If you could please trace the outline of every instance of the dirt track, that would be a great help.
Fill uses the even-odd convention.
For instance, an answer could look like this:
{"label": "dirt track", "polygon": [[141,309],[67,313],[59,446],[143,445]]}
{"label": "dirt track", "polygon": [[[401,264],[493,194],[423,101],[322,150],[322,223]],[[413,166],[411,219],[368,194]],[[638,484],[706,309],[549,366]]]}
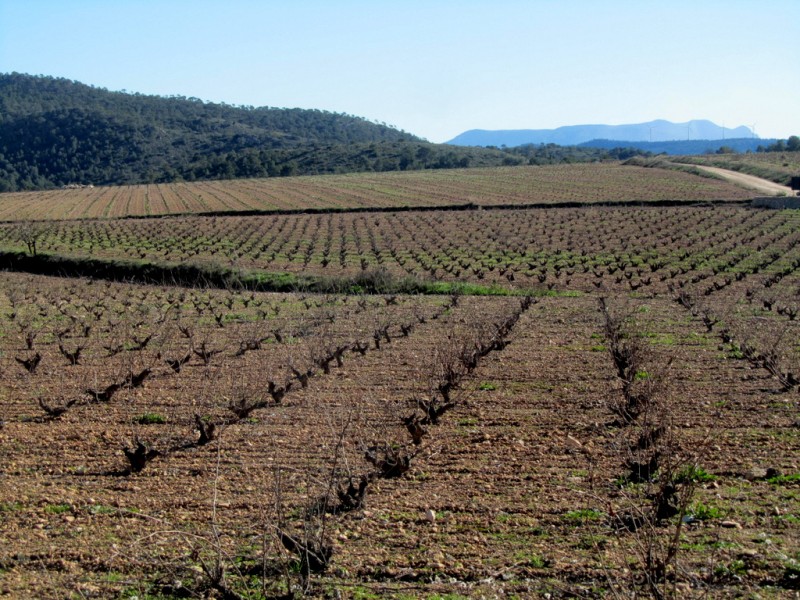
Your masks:
{"label": "dirt track", "polygon": [[787,186],[785,186],[754,176],[716,167],[704,166],[697,165],[697,168],[715,174],[741,186],[771,195],[795,195],[792,189]]}

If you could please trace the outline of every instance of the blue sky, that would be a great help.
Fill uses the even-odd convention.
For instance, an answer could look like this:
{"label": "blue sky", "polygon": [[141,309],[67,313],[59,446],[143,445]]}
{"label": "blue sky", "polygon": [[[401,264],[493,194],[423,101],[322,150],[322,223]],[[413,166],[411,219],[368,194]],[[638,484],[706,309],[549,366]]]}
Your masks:
{"label": "blue sky", "polygon": [[389,124],[439,143],[469,129],[549,128],[586,123],[622,124],[662,118],[678,122],[704,117],[726,126],[753,125],[760,137],[783,137],[800,132],[800,0],[603,0],[386,1],[328,0],[259,1],[249,0],[0,0],[0,70],[65,77],[104,88],[153,94],[193,96],[205,100],[257,106],[316,108],[353,114]]}

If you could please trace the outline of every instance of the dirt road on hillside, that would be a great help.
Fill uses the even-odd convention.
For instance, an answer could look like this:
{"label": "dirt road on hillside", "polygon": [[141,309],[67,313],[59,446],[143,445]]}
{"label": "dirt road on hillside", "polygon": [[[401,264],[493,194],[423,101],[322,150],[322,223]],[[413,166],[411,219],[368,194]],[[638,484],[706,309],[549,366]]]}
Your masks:
{"label": "dirt road on hillside", "polygon": [[783,195],[794,196],[794,191],[787,186],[781,185],[765,179],[750,175],[730,170],[714,167],[696,165],[698,169],[704,170],[724,178],[732,182],[751,189],[761,192],[765,194],[778,196]]}

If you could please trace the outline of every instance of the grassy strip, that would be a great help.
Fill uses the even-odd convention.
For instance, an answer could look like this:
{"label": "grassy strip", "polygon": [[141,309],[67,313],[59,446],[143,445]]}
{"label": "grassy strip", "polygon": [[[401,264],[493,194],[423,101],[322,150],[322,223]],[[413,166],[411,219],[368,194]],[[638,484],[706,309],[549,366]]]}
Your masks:
{"label": "grassy strip", "polygon": [[50,276],[87,278],[161,285],[196,286],[224,289],[240,289],[269,292],[302,292],[356,294],[362,293],[444,295],[456,294],[488,296],[547,295],[578,295],[578,292],[556,292],[549,290],[517,289],[494,285],[488,286],[465,282],[448,282],[424,280],[409,276],[397,277],[383,269],[366,271],[352,277],[328,277],[249,270],[235,270],[222,267],[187,264],[165,264],[44,254],[31,255],[17,251],[0,251],[0,269]]}

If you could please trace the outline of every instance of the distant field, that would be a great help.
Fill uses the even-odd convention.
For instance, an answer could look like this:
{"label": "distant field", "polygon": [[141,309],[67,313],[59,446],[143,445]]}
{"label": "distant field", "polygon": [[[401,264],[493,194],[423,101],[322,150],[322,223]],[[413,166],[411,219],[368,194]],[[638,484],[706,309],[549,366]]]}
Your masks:
{"label": "distant field", "polygon": [[91,188],[0,194],[0,220],[107,218],[191,213],[436,206],[444,207],[471,203],[484,206],[569,202],[591,203],[597,202],[677,200],[688,202],[725,199],[736,200],[751,198],[753,193],[728,183],[681,172],[615,164],[581,164],[532,167],[514,167],[259,179]]}
{"label": "distant field", "polygon": [[673,157],[672,161],[681,163],[713,166],[738,171],[767,179],[787,186],[790,177],[800,175],[800,152],[769,152],[767,153],[734,154],[699,156],[691,156]]}

